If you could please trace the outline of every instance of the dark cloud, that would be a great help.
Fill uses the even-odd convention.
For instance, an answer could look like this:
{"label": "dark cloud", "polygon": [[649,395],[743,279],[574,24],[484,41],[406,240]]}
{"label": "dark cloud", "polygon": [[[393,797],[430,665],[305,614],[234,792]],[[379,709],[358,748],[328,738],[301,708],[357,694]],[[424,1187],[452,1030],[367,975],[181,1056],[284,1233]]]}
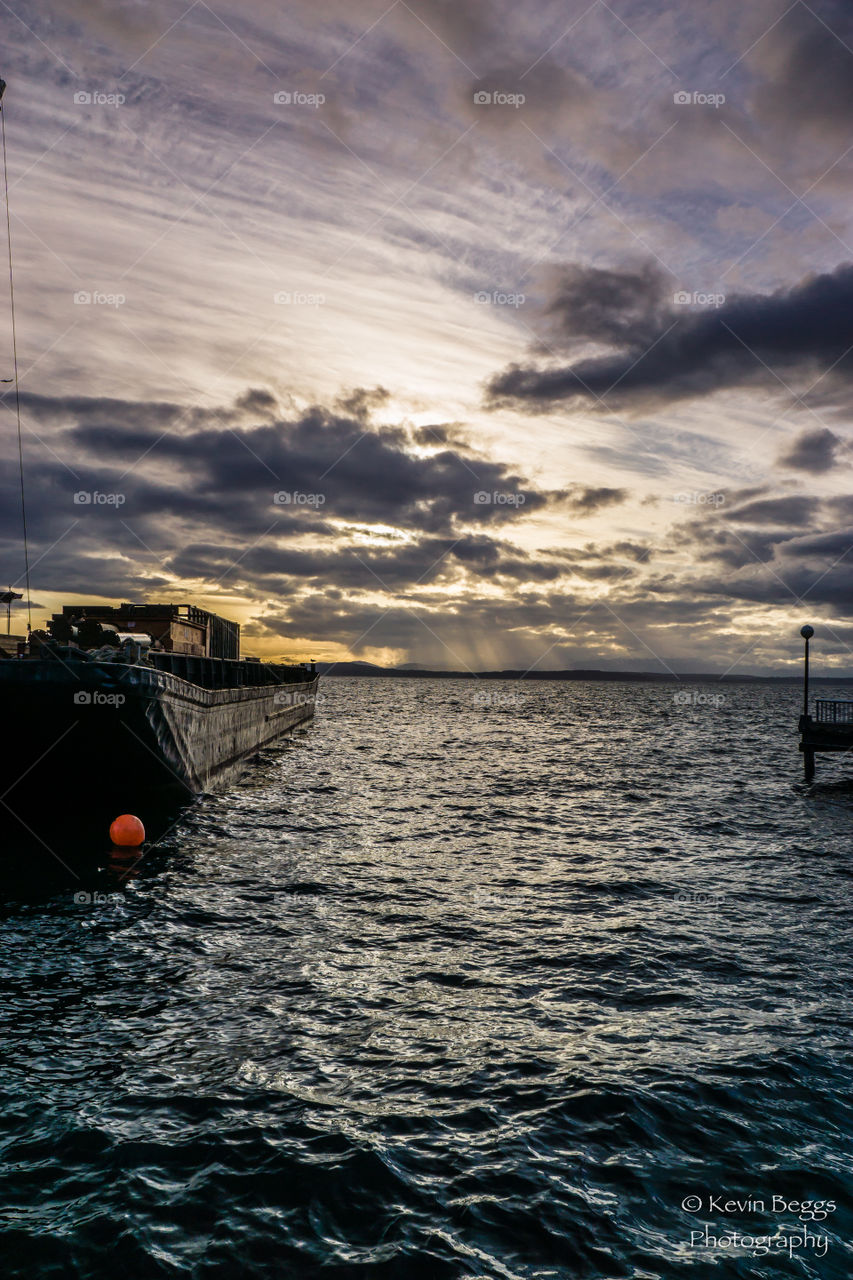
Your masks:
{"label": "dark cloud", "polygon": [[[647,561],[650,557],[653,550],[649,543],[639,543],[628,540],[621,540],[615,543],[600,548],[600,554],[621,557],[625,557],[640,563]],[[587,544],[587,549],[591,548],[593,544]]]}
{"label": "dark cloud", "polygon": [[420,425],[412,430],[412,438],[415,444],[424,447],[434,446],[442,444],[453,446],[456,450],[468,451],[470,447],[468,443],[464,438],[459,427],[455,424]]}
{"label": "dark cloud", "polygon": [[672,532],[679,545],[690,548],[699,562],[717,562],[735,569],[758,562],[767,563],[773,560],[779,548],[802,535],[803,526],[821,521],[825,517],[820,499],[807,495],[787,495],[768,497],[766,486],[721,492],[722,504],[705,506],[700,514],[679,523]]}
{"label": "dark cloud", "polygon": [[508,544],[480,535],[452,540],[427,538],[397,546],[380,548],[361,543],[339,547],[290,548],[272,544],[246,549],[236,544],[194,543],[171,556],[166,566],[176,577],[227,581],[230,586],[237,584],[248,590],[288,594],[297,579],[303,585],[321,587],[329,581],[346,590],[396,591],[445,583],[461,584],[470,579],[528,582],[554,581],[566,571],[558,561],[531,558]]}
{"label": "dark cloud", "polygon": [[365,421],[375,410],[384,406],[390,398],[390,392],[381,386],[373,388],[357,388],[337,399],[335,403],[337,408],[347,415]]}
{"label": "dark cloud", "polygon": [[807,537],[800,537],[786,542],[784,550],[789,555],[825,558],[830,561],[835,561],[840,557],[846,556],[853,547],[853,526]]}
{"label": "dark cloud", "polygon": [[462,93],[465,110],[484,130],[505,137],[511,129],[526,137],[525,145],[530,147],[531,130],[552,132],[557,113],[562,120],[571,119],[577,127],[591,124],[597,114],[599,95],[594,84],[579,70],[545,57],[537,61],[533,74],[527,75],[532,61],[524,56],[516,62],[503,61],[483,68],[476,79],[468,83]]}
{"label": "dark cloud", "polygon": [[847,494],[828,498],[824,501],[826,509],[830,514],[834,521],[844,524],[853,523],[853,495]]}
{"label": "dark cloud", "polygon": [[[558,400],[569,403],[613,395],[618,401],[663,403],[750,383],[780,388],[780,380],[808,371],[821,373],[831,369],[834,381],[849,380],[853,371],[853,265],[846,264],[829,273],[809,277],[796,286],[769,294],[745,295],[729,298],[719,308],[694,310],[673,304],[662,315],[652,307],[643,325],[633,318],[627,326],[619,352],[580,360],[567,366],[541,369],[514,365],[492,379],[487,390],[492,407],[507,402],[543,408]],[[587,332],[596,325],[602,333],[614,323],[607,297],[582,314],[582,328]],[[562,309],[570,338],[573,313],[570,307]],[[615,296],[620,287],[630,288],[628,276],[610,286]]]}
{"label": "dark cloud", "polygon": [[780,456],[778,461],[781,466],[794,470],[817,474],[828,472],[834,467],[838,450],[842,444],[840,438],[828,428],[815,428],[801,433]]}
{"label": "dark cloud", "polygon": [[[545,583],[565,574],[565,564],[551,556],[532,557],[483,528],[506,528],[526,514],[564,501],[566,494],[543,492],[503,464],[444,445],[426,455],[414,452],[409,426],[376,426],[368,418],[370,404],[384,403],[384,394],[355,392],[349,402],[358,415],[348,418],[316,406],[290,419],[267,420],[276,402],[262,391],[251,390],[230,406],[186,414],[179,405],[24,396],[25,414],[47,446],[27,463],[31,548],[40,559],[37,579],[40,589],[134,598],[182,582],[238,584],[248,597],[325,586],[376,593],[444,583],[463,589],[466,582]],[[20,569],[20,518],[14,473],[10,470],[0,493],[0,535],[11,572]]]}
{"label": "dark cloud", "polygon": [[812,6],[793,4],[770,29],[750,54],[749,64],[760,79],[753,96],[753,109],[758,120],[786,133],[788,141],[805,129],[825,141],[829,134],[836,140],[847,139],[853,119],[853,14],[848,3],[835,0],[816,0]]}
{"label": "dark cloud", "polygon": [[257,414],[267,416],[275,414],[279,407],[276,399],[268,390],[260,388],[250,388],[235,400],[235,409],[251,415]]}
{"label": "dark cloud", "polygon": [[796,604],[805,603],[812,607],[829,606],[834,612],[848,615],[853,594],[853,564],[843,562],[828,569],[826,565],[804,564],[781,561],[770,566],[756,562],[747,565],[739,573],[727,574],[719,578],[699,578],[696,585],[698,591],[732,600],[768,605],[782,605],[792,609]]}
{"label": "dark cloud", "polygon": [[778,536],[771,533],[757,533],[753,530],[736,531],[724,526],[707,529],[679,530],[686,543],[691,532],[697,560],[704,563],[715,562],[737,569],[757,563],[764,564],[771,560],[780,541]]}
{"label": "dark cloud", "polygon": [[448,48],[454,53],[475,56],[494,36],[495,7],[491,0],[467,0],[463,5],[456,0],[414,0],[413,4],[403,6],[404,12],[402,19],[420,43],[429,48],[428,33],[432,33],[447,43]]}
{"label": "dark cloud", "polygon": [[754,525],[768,525],[784,527],[801,526],[814,519],[820,507],[820,502],[816,498],[800,495],[758,500],[725,511],[725,519],[741,524]]}
{"label": "dark cloud", "polygon": [[647,329],[650,317],[663,314],[671,303],[672,288],[662,270],[654,263],[643,263],[635,269],[610,269],[587,266],[574,263],[544,273],[544,286],[550,299],[543,308],[553,342],[588,340],[614,345],[630,344],[638,340]]}
{"label": "dark cloud", "polygon": [[578,563],[572,566],[572,573],[585,580],[594,581],[611,581],[617,583],[635,576],[637,571],[633,566],[626,566],[622,564],[584,564]]}
{"label": "dark cloud", "polygon": [[[433,534],[458,530],[458,526],[509,523],[560,499],[563,494],[544,492],[502,463],[450,446],[425,455],[412,453],[408,428],[372,425],[366,416],[373,393],[354,393],[358,417],[343,416],[316,406],[293,418],[244,426],[246,415],[233,406],[184,414],[176,405],[146,405],[75,397],[64,401],[34,396],[23,396],[25,412],[37,421],[64,427],[54,447],[87,482],[76,487],[127,492],[126,513],[131,512],[131,493],[138,512],[172,510],[183,515],[215,517],[217,506],[227,527],[256,529],[259,517],[320,521],[330,519],[389,524]],[[290,503],[275,506],[273,493],[293,494]],[[241,502],[253,509],[240,520],[237,513]]]}
{"label": "dark cloud", "polygon": [[[782,497],[759,499],[730,509],[728,504],[676,526],[679,543],[690,548],[699,564],[720,565],[726,572],[720,576],[696,576],[696,589],[707,595],[727,596],[733,601],[785,605],[799,598],[817,606],[830,604],[836,614],[849,615],[853,609],[853,497],[822,499],[808,495],[787,495]],[[674,602],[684,588],[673,575],[645,580],[648,592],[668,594]],[[846,521],[843,527],[838,526],[839,519]]]}
{"label": "dark cloud", "polygon": [[594,487],[577,485],[570,487],[566,495],[566,501],[571,510],[580,514],[593,514],[604,508],[624,502],[628,496],[628,490],[604,486]]}

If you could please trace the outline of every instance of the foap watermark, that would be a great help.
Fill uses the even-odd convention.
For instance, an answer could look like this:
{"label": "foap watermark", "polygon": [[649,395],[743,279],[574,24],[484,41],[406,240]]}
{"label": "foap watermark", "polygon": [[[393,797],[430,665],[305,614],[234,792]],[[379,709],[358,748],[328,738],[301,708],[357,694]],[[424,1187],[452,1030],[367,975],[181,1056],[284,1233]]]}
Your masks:
{"label": "foap watermark", "polygon": [[674,105],[695,105],[712,106],[716,109],[725,104],[726,96],[721,93],[709,93],[697,90],[691,91],[674,91],[673,99]]}
{"label": "foap watermark", "polygon": [[472,901],[478,905],[487,906],[503,906],[507,905],[513,901],[513,896],[506,894],[497,894],[490,890],[481,888],[474,891],[472,895]]}
{"label": "foap watermark", "polygon": [[317,694],[308,694],[295,690],[284,689],[276,692],[273,699],[275,705],[282,707],[291,707],[316,706],[321,696]]}
{"label": "foap watermark", "polygon": [[505,292],[498,290],[489,291],[481,290],[473,295],[474,302],[480,305],[487,305],[506,306],[517,308],[524,305],[526,298],[523,293]]}
{"label": "foap watermark", "polygon": [[694,491],[682,491],[673,495],[673,502],[686,505],[705,506],[717,508],[725,503],[725,496],[722,492]]}
{"label": "foap watermark", "polygon": [[73,894],[74,905],[90,906],[117,905],[124,902],[126,896],[121,893],[113,893],[78,891]]}
{"label": "foap watermark", "polygon": [[678,290],[673,295],[673,304],[679,306],[719,307],[725,304],[726,295],[722,293],[712,292]]}
{"label": "foap watermark", "polygon": [[473,103],[478,106],[506,106],[518,109],[527,101],[524,93],[514,93],[497,90],[496,91],[476,90],[473,94]]}
{"label": "foap watermark", "polygon": [[318,901],[317,896],[294,891],[285,890],[282,896],[283,900],[287,905],[308,907],[317,905]]}
{"label": "foap watermark", "polygon": [[727,695],[720,693],[714,693],[693,689],[678,690],[673,696],[673,703],[678,706],[698,706],[718,709],[725,705],[728,700]]}
{"label": "foap watermark", "polygon": [[123,93],[95,91],[81,91],[73,93],[73,101],[75,105],[89,106],[90,105],[120,107],[126,102],[126,97]]}
{"label": "foap watermark", "polygon": [[275,105],[280,105],[317,108],[323,106],[327,100],[323,93],[307,93],[298,91],[280,90],[273,93],[273,101]]}
{"label": "foap watermark", "polygon": [[518,693],[505,690],[485,690],[475,692],[472,700],[474,705],[482,707],[516,707],[521,704],[522,698]]}
{"label": "foap watermark", "polygon": [[273,504],[280,506],[307,506],[319,507],[324,505],[326,501],[326,495],[318,493],[305,493],[297,491],[278,491],[273,496]]}
{"label": "foap watermark", "polygon": [[73,496],[74,505],[112,506],[118,509],[126,503],[126,495],[122,493],[106,493],[98,491],[76,491]]}
{"label": "foap watermark", "polygon": [[526,496],[522,493],[507,491],[476,491],[473,496],[474,505],[489,505],[522,507],[526,501]]}
{"label": "foap watermark", "polygon": [[723,900],[722,895],[708,891],[680,890],[674,896],[674,901],[680,904],[695,907],[708,907],[719,908]]}
{"label": "foap watermark", "polygon": [[120,293],[108,293],[100,291],[78,290],[73,293],[73,304],[78,305],[105,306],[117,308],[125,304],[127,300],[125,295]]}
{"label": "foap watermark", "polygon": [[298,291],[278,291],[273,296],[273,300],[276,305],[284,305],[318,307],[325,304],[326,298],[324,294]]}
{"label": "foap watermark", "polygon": [[108,694],[98,690],[92,691],[80,690],[73,693],[73,703],[77,706],[107,706],[119,708],[125,704],[127,698],[122,694]]}

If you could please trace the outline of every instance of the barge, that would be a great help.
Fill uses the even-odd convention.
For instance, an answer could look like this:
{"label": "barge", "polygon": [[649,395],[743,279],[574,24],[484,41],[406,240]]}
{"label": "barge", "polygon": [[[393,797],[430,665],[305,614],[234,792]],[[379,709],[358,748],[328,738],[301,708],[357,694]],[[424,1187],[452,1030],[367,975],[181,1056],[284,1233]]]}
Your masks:
{"label": "barge", "polygon": [[139,807],[144,798],[190,797],[226,785],[252,756],[313,716],[318,682],[315,664],[280,664],[239,657],[239,625],[190,605],[124,605],[117,607],[71,605],[52,618],[47,633],[34,632],[15,656],[0,656],[0,697],[14,750],[11,787],[4,791],[3,804],[25,817],[17,802],[54,795],[58,788],[84,805],[88,799],[114,809]]}

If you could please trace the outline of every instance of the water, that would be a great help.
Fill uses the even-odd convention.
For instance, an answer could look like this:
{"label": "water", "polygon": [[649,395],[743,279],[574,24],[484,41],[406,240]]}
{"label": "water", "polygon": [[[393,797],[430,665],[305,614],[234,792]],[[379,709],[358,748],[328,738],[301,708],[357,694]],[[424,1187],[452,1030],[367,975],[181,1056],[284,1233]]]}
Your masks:
{"label": "water", "polygon": [[[76,880],[40,851],[13,875],[10,849],[0,943],[3,987],[1,1254],[6,1277],[245,1277],[490,1278],[849,1277],[851,1257],[851,841],[853,771],[842,757],[819,757],[817,785],[804,787],[796,744],[796,686],[716,685],[670,686],[327,679],[315,725],[257,764],[230,792],[191,807],[138,867],[93,850],[101,869],[85,871],[72,829],[60,852]],[[773,1244],[744,1246],[743,1240],[777,1234]],[[816,1212],[791,1202],[828,1201]]]}

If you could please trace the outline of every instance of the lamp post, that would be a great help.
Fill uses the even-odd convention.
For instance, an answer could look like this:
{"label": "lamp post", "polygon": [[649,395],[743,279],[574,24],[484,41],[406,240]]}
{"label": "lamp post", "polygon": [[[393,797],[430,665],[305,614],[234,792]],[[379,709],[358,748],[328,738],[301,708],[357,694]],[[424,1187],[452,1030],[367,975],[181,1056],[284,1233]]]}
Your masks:
{"label": "lamp post", "polygon": [[805,640],[804,651],[804,673],[803,696],[803,716],[808,717],[808,696],[809,674],[809,640],[814,634],[814,628],[807,624],[801,628],[800,634]]}
{"label": "lamp post", "polygon": [[[13,601],[19,599],[23,598],[22,594],[14,592],[10,587],[8,591],[0,595],[0,602],[6,604],[7,610],[7,636],[10,635],[11,617],[11,606]],[[2,96],[2,89],[0,89],[0,96]]]}

